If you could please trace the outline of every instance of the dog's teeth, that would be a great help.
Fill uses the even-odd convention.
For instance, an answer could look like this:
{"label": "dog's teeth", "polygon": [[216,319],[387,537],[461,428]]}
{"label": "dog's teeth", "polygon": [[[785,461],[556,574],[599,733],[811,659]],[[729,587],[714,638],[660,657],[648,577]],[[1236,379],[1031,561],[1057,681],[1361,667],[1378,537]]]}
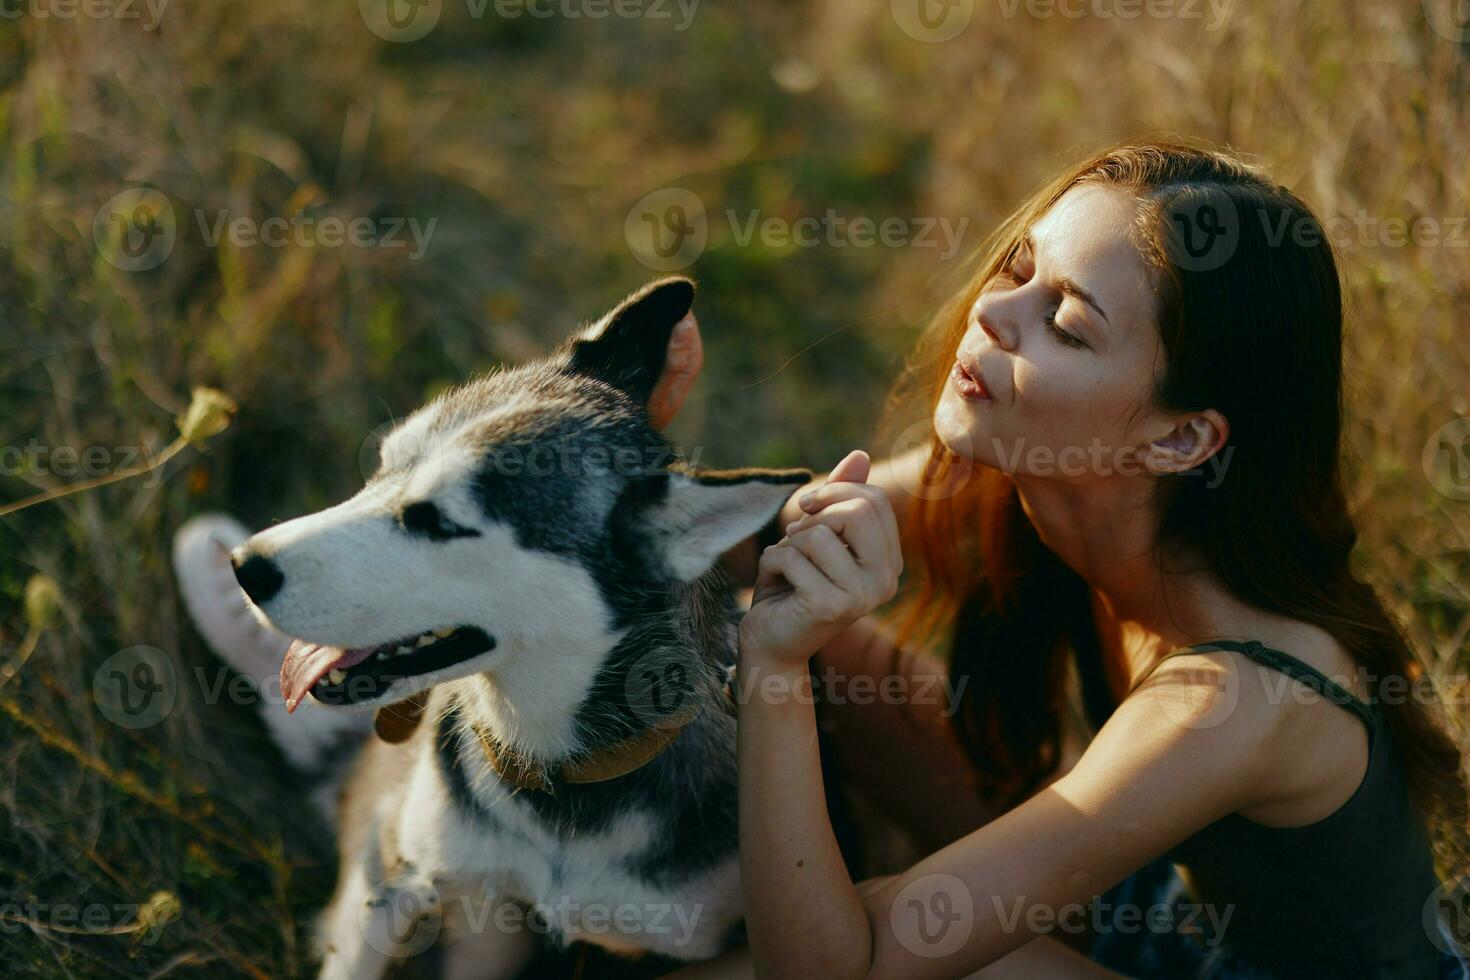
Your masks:
{"label": "dog's teeth", "polygon": [[395,650],[395,655],[404,655],[412,652],[412,648],[406,645],[401,645]]}
{"label": "dog's teeth", "polygon": [[436,641],[436,637],[430,634],[426,634],[419,637],[417,641],[417,647],[423,647],[431,644]]}
{"label": "dog's teeth", "polygon": [[441,639],[447,638],[455,632],[456,628],[450,627],[437,629],[432,632],[434,636]]}
{"label": "dog's teeth", "polygon": [[328,678],[331,683],[335,685],[340,685],[345,681],[346,675],[344,671],[338,668],[334,668],[328,672]]}

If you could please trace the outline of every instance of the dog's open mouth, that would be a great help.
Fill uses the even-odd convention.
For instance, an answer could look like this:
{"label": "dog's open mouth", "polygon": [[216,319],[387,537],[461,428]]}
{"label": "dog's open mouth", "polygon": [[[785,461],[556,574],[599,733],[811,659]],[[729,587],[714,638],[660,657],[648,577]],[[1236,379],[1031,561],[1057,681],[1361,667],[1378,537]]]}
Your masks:
{"label": "dog's open mouth", "polygon": [[281,670],[281,684],[288,711],[293,711],[307,693],[327,705],[348,705],[381,697],[395,681],[446,669],[495,648],[495,639],[476,627],[451,627],[426,632],[373,647],[347,649],[300,640],[293,641],[285,656]]}

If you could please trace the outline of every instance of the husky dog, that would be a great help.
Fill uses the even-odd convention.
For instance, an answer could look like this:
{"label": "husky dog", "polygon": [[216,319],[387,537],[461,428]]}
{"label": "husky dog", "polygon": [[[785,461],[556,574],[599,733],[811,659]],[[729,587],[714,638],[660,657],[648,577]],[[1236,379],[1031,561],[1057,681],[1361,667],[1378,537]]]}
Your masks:
{"label": "husky dog", "polygon": [[[289,709],[377,712],[377,733],[339,773],[339,881],[319,927],[323,977],[371,979],[444,932],[449,976],[514,976],[534,949],[533,931],[631,953],[650,951],[684,960],[712,957],[727,946],[743,917],[737,855],[735,718],[726,684],[736,656],[736,607],[717,559],[761,528],[811,474],[804,470],[699,471],[682,462],[650,423],[644,407],[663,366],[671,330],[692,308],[693,283],[673,278],[646,287],[542,361],[482,377],[434,399],[385,438],[378,472],[347,502],[257,533],[231,554],[238,583],[270,625],[293,638],[280,672]],[[292,721],[282,714],[270,727],[290,742]],[[287,748],[293,761],[310,755],[298,744]]]}

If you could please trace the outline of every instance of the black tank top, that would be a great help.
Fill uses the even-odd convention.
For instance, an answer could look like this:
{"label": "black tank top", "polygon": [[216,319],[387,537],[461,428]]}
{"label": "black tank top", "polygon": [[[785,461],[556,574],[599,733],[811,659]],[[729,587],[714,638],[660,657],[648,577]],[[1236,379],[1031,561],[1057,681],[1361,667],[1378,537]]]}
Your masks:
{"label": "black tank top", "polygon": [[[1411,805],[1401,760],[1379,704],[1368,705],[1306,663],[1254,641],[1217,640],[1173,651],[1166,656],[1217,650],[1240,652],[1255,662],[1290,676],[1358,717],[1368,729],[1369,759],[1365,775],[1353,795],[1334,813],[1311,825],[1287,828],[1267,827],[1233,812],[1173,847],[1166,856],[1181,870],[1195,901],[1232,912],[1221,941],[1259,969],[1279,977],[1435,977],[1440,955],[1425,929],[1424,910],[1437,885],[1430,844],[1422,821]],[[1078,656],[1084,703],[1093,725],[1099,727],[1114,707],[1097,658]]]}

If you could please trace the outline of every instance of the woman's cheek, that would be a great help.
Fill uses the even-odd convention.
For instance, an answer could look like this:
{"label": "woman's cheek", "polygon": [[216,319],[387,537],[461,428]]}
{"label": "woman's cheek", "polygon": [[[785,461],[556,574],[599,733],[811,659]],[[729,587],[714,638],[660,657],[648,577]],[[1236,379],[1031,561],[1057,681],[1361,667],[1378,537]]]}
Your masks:
{"label": "woman's cheek", "polygon": [[1074,460],[1084,456],[1091,460],[1098,452],[1115,453],[1128,443],[1129,430],[1126,420],[1137,404],[1138,394],[1134,386],[1117,379],[1100,376],[1097,372],[1072,371],[1049,374],[1043,378],[1039,373],[1026,378],[1024,385],[1018,375],[1016,411],[1017,431],[1025,436],[1027,447],[1044,447],[1044,458],[1060,459],[1065,451]]}
{"label": "woman's cheek", "polygon": [[1081,442],[1085,444],[1091,431],[1085,392],[1092,386],[1088,381],[1056,368],[1047,370],[1031,362],[1018,363],[1015,376],[1014,423],[1013,430],[1028,450],[1042,450],[1054,455],[1067,446]]}

